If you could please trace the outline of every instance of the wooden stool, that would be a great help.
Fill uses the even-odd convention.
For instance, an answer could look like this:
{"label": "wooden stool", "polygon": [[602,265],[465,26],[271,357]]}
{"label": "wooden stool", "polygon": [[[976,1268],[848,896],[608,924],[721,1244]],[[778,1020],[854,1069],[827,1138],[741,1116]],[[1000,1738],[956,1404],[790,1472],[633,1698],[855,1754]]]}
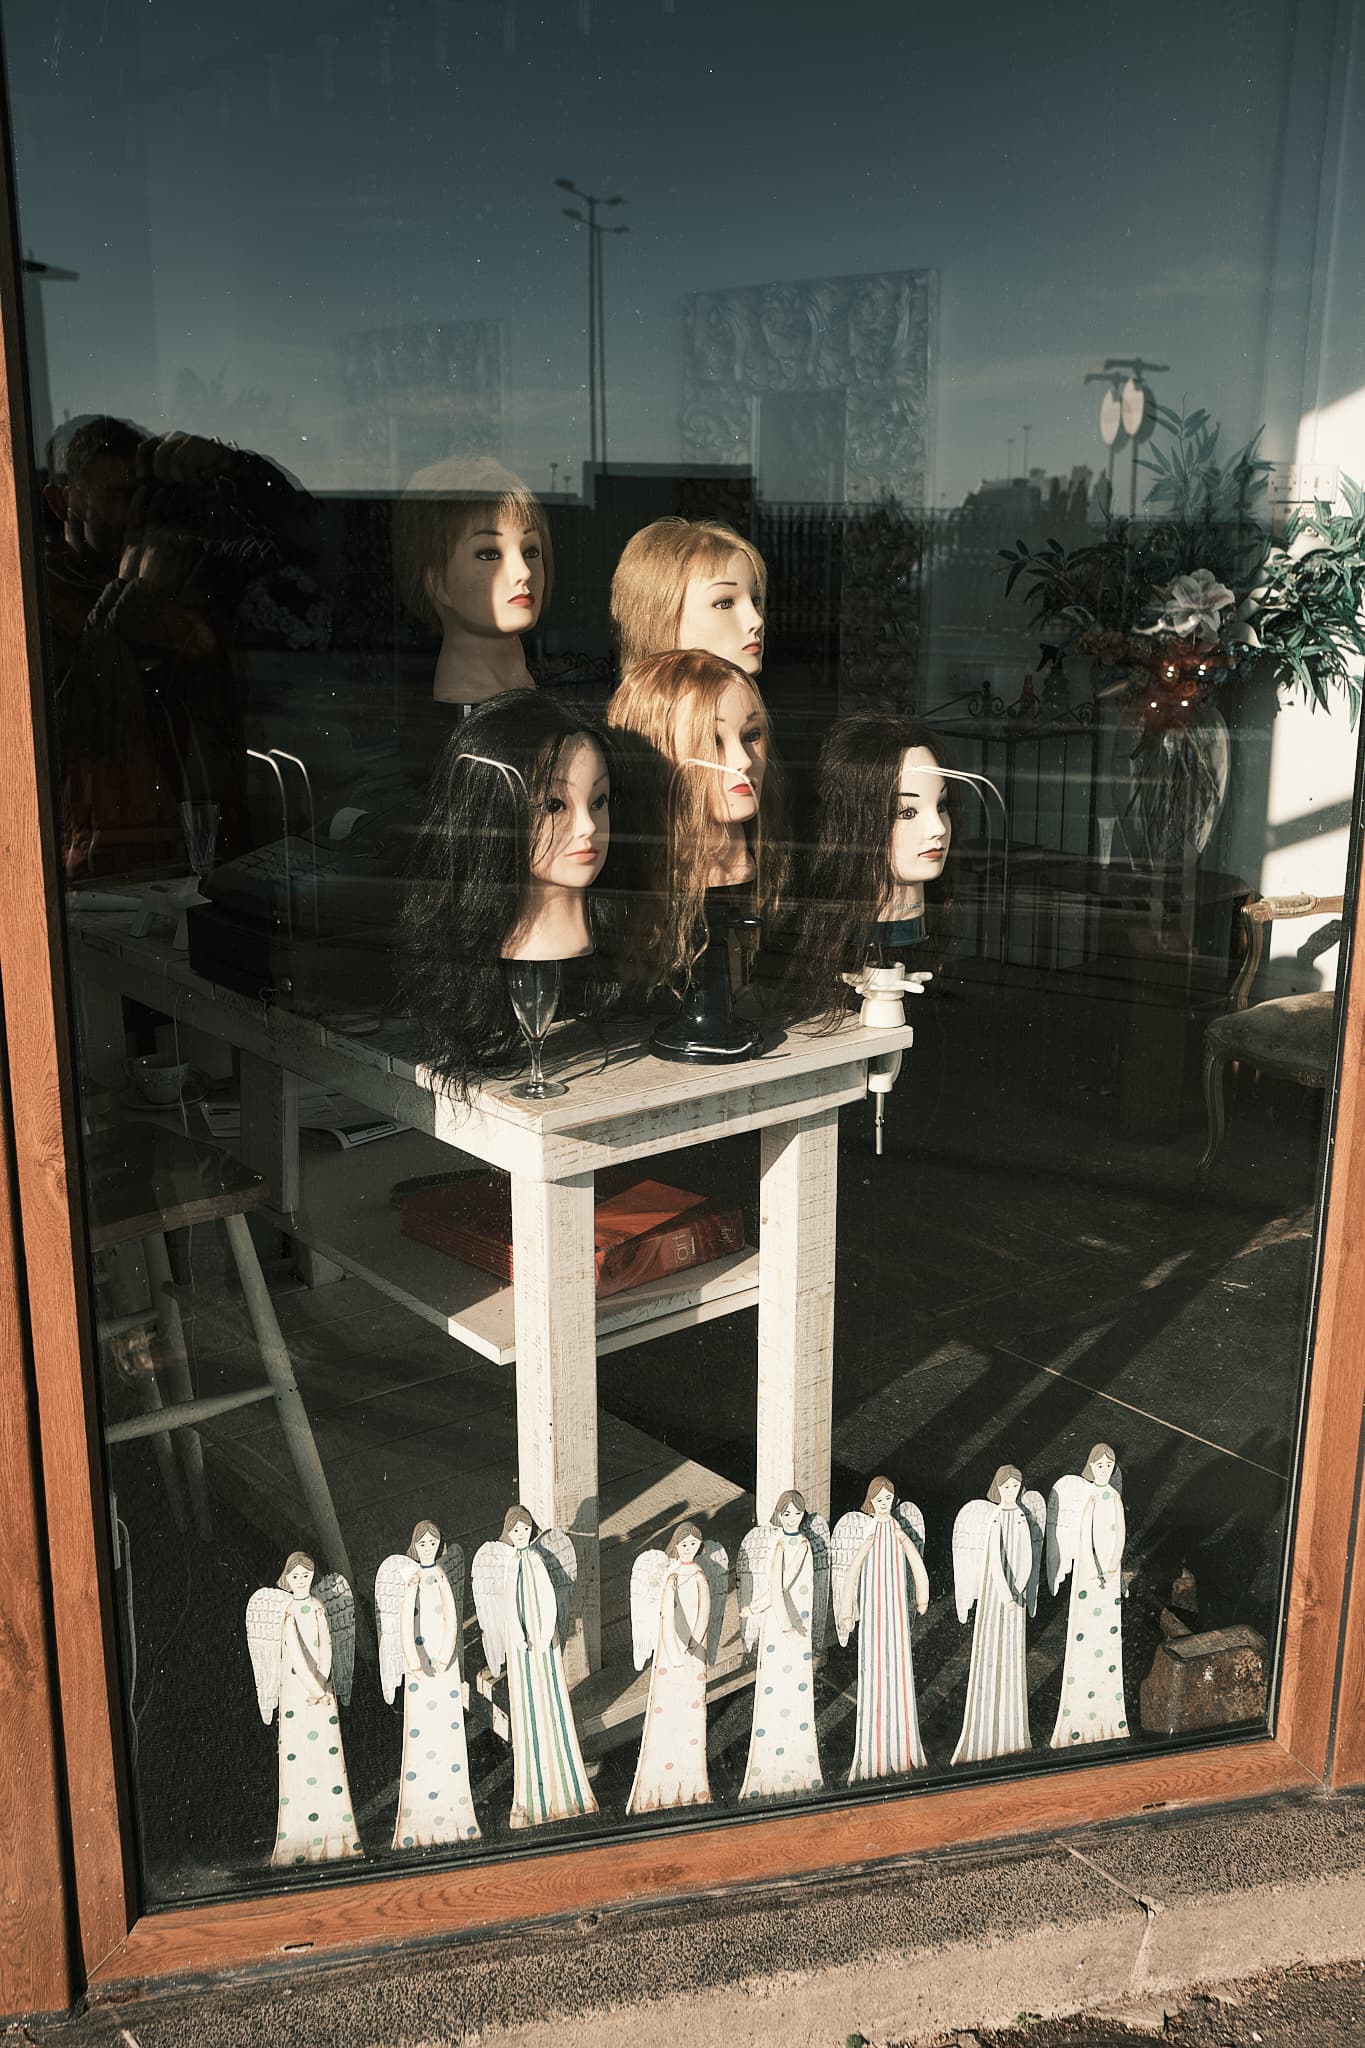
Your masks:
{"label": "wooden stool", "polygon": [[[136,1375],[145,1413],[105,1429],[108,1444],[153,1436],[174,1515],[183,1524],[183,1504],[172,1451],[172,1432],[183,1433],[184,1462],[196,1523],[202,1535],[210,1534],[209,1509],[198,1426],[221,1414],[272,1398],[326,1564],[352,1580],[351,1568],[311,1426],[246,1221],[246,1212],[267,1200],[267,1183],[231,1156],[206,1144],[156,1126],[130,1123],[111,1126],[88,1141],[86,1159],[93,1250],[102,1252],[140,1240],[151,1293],[149,1306],[100,1321],[101,1338],[156,1322],[165,1352],[164,1377],[175,1399],[166,1404],[154,1369]],[[166,1233],[198,1223],[222,1220],[265,1373],[264,1382],[232,1393],[199,1398],[195,1395],[166,1244]]]}

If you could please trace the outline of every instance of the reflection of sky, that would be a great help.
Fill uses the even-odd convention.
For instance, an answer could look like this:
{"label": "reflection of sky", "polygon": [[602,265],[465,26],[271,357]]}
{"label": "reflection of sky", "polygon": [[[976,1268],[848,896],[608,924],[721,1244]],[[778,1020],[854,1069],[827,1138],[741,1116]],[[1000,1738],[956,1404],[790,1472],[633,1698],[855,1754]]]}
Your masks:
{"label": "reflection of sky", "polygon": [[607,243],[611,454],[624,461],[677,459],[681,293],[718,286],[927,265],[942,275],[935,496],[950,503],[1024,454],[1053,472],[1100,459],[1096,392],[1080,380],[1108,354],[1142,354],[1172,365],[1158,395],[1208,406],[1240,440],[1265,419],[1278,368],[1266,313],[1269,273],[1306,296],[1313,209],[1284,207],[1283,144],[1315,204],[1332,5],[1310,0],[1294,13],[1264,0],[1156,0],[1139,13],[1108,0],[945,8],[887,0],[542,0],[540,5],[411,0],[311,7],[263,0],[59,0],[45,8],[5,8],[23,240],[39,258],[80,271],[80,282],[43,288],[55,412],[112,409],[150,424],[204,427],[265,448],[315,487],[388,484],[373,455],[359,463],[340,385],[341,336],[432,320],[501,319],[508,335],[504,457],[544,489],[550,463],[584,458],[585,253],[552,177],[628,195],[630,233]]}

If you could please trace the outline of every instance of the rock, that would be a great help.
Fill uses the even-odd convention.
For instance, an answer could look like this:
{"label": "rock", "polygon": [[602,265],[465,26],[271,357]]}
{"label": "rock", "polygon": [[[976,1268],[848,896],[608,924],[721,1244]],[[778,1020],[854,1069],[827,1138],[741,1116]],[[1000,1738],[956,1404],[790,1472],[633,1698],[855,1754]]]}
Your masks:
{"label": "rock", "polygon": [[1231,1628],[1173,1636],[1159,1644],[1150,1670],[1140,1687],[1140,1721],[1144,1730],[1166,1734],[1187,1733],[1263,1717],[1266,1709],[1269,1661],[1266,1640],[1251,1628],[1239,1624]]}

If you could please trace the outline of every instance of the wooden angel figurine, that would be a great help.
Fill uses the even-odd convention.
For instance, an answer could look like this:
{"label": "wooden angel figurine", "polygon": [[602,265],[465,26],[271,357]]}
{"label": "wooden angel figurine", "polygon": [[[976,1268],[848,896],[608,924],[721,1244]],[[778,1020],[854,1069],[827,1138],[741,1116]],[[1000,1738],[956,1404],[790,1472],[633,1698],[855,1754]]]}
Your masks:
{"label": "wooden angel figurine", "polygon": [[637,1768],[627,1804],[630,1814],[710,1802],[706,1741],[706,1682],[722,1617],[729,1570],[727,1554],[716,1542],[707,1542],[695,1524],[685,1521],[675,1530],[666,1552],[652,1548],[637,1555],[631,1574],[631,1606],[635,1665],[638,1670],[653,1661]]}
{"label": "wooden angel figurine", "polygon": [[922,1616],[928,1607],[929,1585],[923,1561],[924,1523],[919,1509],[908,1500],[896,1505],[893,1481],[880,1475],[870,1480],[862,1511],[843,1515],[831,1535],[831,1556],[835,1619],[841,1645],[856,1625],[859,1629],[857,1714],[854,1757],[848,1783],[902,1773],[923,1766],[926,1760],[920,1738],[912,1657],[912,1606]]}
{"label": "wooden angel figurine", "polygon": [[1115,1450],[1104,1442],[1091,1447],[1082,1475],[1064,1475],[1055,1483],[1048,1501],[1046,1535],[1048,1585],[1055,1595],[1070,1572],[1071,1584],[1061,1698],[1050,1746],[1058,1748],[1128,1737],[1122,1658],[1122,1561],[1127,1531]]}
{"label": "wooden angel figurine", "polygon": [[407,1553],[387,1556],[376,1575],[375,1594],[381,1691],[390,1704],[401,1686],[404,1735],[398,1806],[391,1847],[413,1848],[478,1839],[480,1831],[473,1805],[467,1753],[465,1716],[468,1700],[461,1669],[464,1578],[464,1554],[456,1543],[442,1547],[440,1530],[428,1519],[416,1524]]}
{"label": "wooden angel figurine", "polygon": [[1008,1464],[997,1469],[986,1497],[966,1503],[957,1516],[953,1528],[954,1581],[958,1619],[965,1624],[975,1604],[976,1610],[963,1726],[951,1763],[975,1762],[1030,1749],[1026,1660],[1026,1617],[1035,1614],[1047,1511],[1040,1493],[1024,1492],[1021,1470]]}
{"label": "wooden angel figurine", "polygon": [[354,1600],[345,1578],[333,1573],[314,1583],[315,1561],[301,1550],[290,1553],[276,1586],[259,1588],[247,1604],[246,1626],[261,1715],[267,1726],[279,1708],[279,1798],[272,1867],[286,1867],[364,1855],[354,1819],[341,1738],[338,1705],[349,1703],[354,1659]]}
{"label": "wooden angel figurine", "polygon": [[752,1732],[740,1800],[821,1790],[822,1786],[814,1704],[814,1654],[823,1647],[829,1603],[830,1541],[826,1520],[808,1512],[803,1495],[791,1489],[780,1496],[769,1522],[752,1528],[740,1548],[738,1573],[740,1612],[745,1648],[758,1651]]}
{"label": "wooden angel figurine", "polygon": [[509,1825],[518,1828],[597,1812],[580,1748],[561,1653],[560,1636],[570,1623],[577,1564],[570,1538],[562,1531],[550,1528],[537,1537],[531,1512],[519,1504],[507,1512],[500,1540],[483,1544],[473,1558],[472,1588],[489,1671],[496,1678],[506,1663],[515,1784]]}

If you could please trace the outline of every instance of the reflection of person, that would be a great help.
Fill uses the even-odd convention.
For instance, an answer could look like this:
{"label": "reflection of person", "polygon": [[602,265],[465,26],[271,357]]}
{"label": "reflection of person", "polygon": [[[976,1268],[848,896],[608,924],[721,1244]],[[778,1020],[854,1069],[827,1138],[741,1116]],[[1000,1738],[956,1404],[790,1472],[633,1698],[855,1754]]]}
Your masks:
{"label": "reflection of person", "polygon": [[407,1553],[386,1558],[376,1577],[381,1687],[387,1701],[399,1694],[404,1733],[397,1813],[391,1845],[397,1849],[473,1840],[480,1832],[472,1800],[465,1728],[466,1697],[460,1665],[463,1556],[455,1544],[443,1550],[440,1530],[425,1519],[415,1526]]}
{"label": "reflection of person", "polygon": [[957,1612],[964,1622],[975,1604],[976,1612],[963,1723],[952,1764],[974,1762],[1030,1749],[1026,1660],[1026,1618],[1034,1611],[1045,1516],[1041,1495],[1024,1493],[1020,1468],[1006,1464],[997,1469],[985,1499],[968,1502],[957,1515],[952,1535]]}
{"label": "reflection of person", "polygon": [[[502,959],[588,960],[607,933],[608,909],[601,893],[590,890],[602,869],[610,840],[611,750],[606,737],[547,696],[514,692],[482,704],[452,732],[432,780],[403,915],[407,1002],[416,1022],[420,1057],[464,1094],[477,1069],[503,1061],[522,1044],[501,972]],[[581,1008],[593,1016],[606,1007],[606,969],[581,969]]]}
{"label": "reflection of person", "polygon": [[349,1653],[354,1608],[347,1583],[335,1574],[314,1587],[314,1561],[297,1550],[289,1555],[276,1587],[259,1589],[247,1607],[247,1628],[262,1717],[268,1722],[278,1706],[279,1803],[272,1867],[288,1867],[364,1854],[354,1822],[339,1724],[338,1693],[349,1698],[349,1655],[345,1670],[334,1671],[334,1639],[327,1606],[350,1624],[343,1639]]}
{"label": "reflection of person", "polygon": [[1126,1738],[1129,1734],[1124,1693],[1122,1641],[1123,1556],[1126,1539],[1126,1523],[1115,1453],[1106,1442],[1091,1447],[1082,1475],[1064,1475],[1054,1486],[1048,1507],[1048,1573],[1050,1590],[1055,1594],[1069,1571],[1071,1580],[1061,1698],[1050,1746],[1060,1749],[1091,1742]]}
{"label": "reflection of person", "polygon": [[909,1502],[896,1513],[892,1480],[879,1475],[870,1481],[861,1513],[844,1516],[832,1534],[835,1611],[841,1642],[858,1627],[858,1691],[854,1757],[849,1776],[850,1783],[906,1772],[926,1763],[920,1737],[912,1656],[912,1588],[914,1609],[923,1616],[930,1600],[927,1576],[915,1535],[922,1541],[924,1525]]}
{"label": "reflection of person", "polygon": [[[636,1813],[711,1801],[706,1748],[707,1635],[711,1616],[711,1593],[706,1571],[698,1561],[703,1539],[695,1524],[683,1522],[674,1533],[667,1550],[667,1562],[657,1597],[652,1669],[637,1766],[626,1811]],[[632,1606],[638,1596],[633,1574]]]}
{"label": "reflection of person", "polygon": [[538,1540],[529,1510],[519,1505],[507,1511],[500,1541],[483,1545],[473,1561],[475,1598],[490,1671],[495,1678],[506,1661],[515,1785],[509,1825],[515,1828],[597,1812],[580,1748],[560,1649],[556,1592],[541,1549],[556,1539],[569,1560],[573,1551],[560,1532],[548,1531]]}
{"label": "reflection of person", "polygon": [[833,1023],[844,1014],[849,1000],[839,974],[878,965],[928,966],[946,934],[952,883],[946,882],[953,829],[953,782],[939,737],[913,717],[867,712],[838,721],[825,740],[820,757],[820,809],[816,846],[806,879],[791,972],[803,1007]]}
{"label": "reflection of person", "polygon": [[828,1563],[819,1572],[804,1497],[791,1489],[778,1498],[771,1520],[773,1535],[767,1551],[767,1569],[742,1614],[747,1642],[755,1625],[760,1632],[750,1744],[740,1800],[818,1790],[823,1786],[816,1729],[813,1650],[820,1636],[817,1600],[828,1601]]}
{"label": "reflection of person", "polygon": [[673,649],[700,649],[722,657],[753,677],[762,670],[767,569],[753,544],[721,522],[663,518],[636,533],[624,548],[612,580],[611,612],[619,646],[621,672],[626,678],[647,656]]}
{"label": "reflection of person", "polygon": [[526,662],[522,636],[534,629],[553,586],[553,557],[543,509],[518,479],[489,457],[469,460],[449,459],[416,473],[393,510],[394,565],[404,607],[441,637],[431,696],[437,704],[455,707],[481,703],[508,690],[535,688]]}
{"label": "reflection of person", "polygon": [[[629,825],[642,834],[652,922],[643,942],[648,957],[644,978],[652,986],[682,987],[708,941],[707,891],[743,889],[760,919],[776,914],[786,877],[786,833],[780,771],[771,751],[769,719],[755,684],[736,666],[704,651],[678,651],[649,656],[635,667],[609,701],[608,727],[627,737],[623,771],[629,774]],[[658,836],[658,820],[666,820],[664,836]]]}

